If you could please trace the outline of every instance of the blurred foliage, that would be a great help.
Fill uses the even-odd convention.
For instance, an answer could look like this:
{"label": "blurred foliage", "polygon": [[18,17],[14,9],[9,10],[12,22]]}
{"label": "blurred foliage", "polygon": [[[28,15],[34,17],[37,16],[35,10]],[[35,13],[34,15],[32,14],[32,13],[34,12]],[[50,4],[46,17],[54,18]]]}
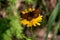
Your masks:
{"label": "blurred foliage", "polygon": [[[17,0],[8,0],[9,4],[9,5],[6,9],[6,11],[8,15],[7,19],[11,20],[9,21],[9,25],[8,24],[6,19],[0,19],[0,26],[1,24],[0,29],[0,33],[3,33],[2,36],[3,36],[3,40],[12,40],[15,35],[16,39],[24,38],[23,37],[22,31],[23,29],[20,24],[20,18],[17,11],[16,6],[16,2],[15,1]],[[7,26],[9,26],[9,28],[8,30]],[[2,29],[2,27],[3,27],[3,28]],[[3,32],[1,32],[1,31],[2,31]],[[2,40],[2,39],[1,38],[1,40]]]}
{"label": "blurred foliage", "polygon": [[50,31],[52,27],[53,23],[55,20],[58,13],[59,5],[59,3],[58,3],[55,8],[50,17],[49,16],[48,26],[47,30],[46,39],[47,40],[48,36],[48,34]]}
{"label": "blurred foliage", "polygon": [[9,27],[9,22],[8,24],[9,20],[4,18],[0,18],[0,40],[4,39],[2,37],[2,36],[6,30],[7,30],[11,27]]}
{"label": "blurred foliage", "polygon": [[[32,35],[32,38],[26,37],[25,34],[23,34],[24,27],[21,26],[21,24],[20,24],[20,15],[19,14],[18,11],[17,11],[18,9],[16,8],[16,2],[17,0],[0,0],[0,10],[2,10],[4,7],[7,15],[7,18],[0,17],[0,40],[33,40],[34,37],[33,37],[34,35]],[[59,13],[60,13],[59,10],[60,10],[59,7],[60,7],[60,0],[58,0],[59,2],[58,1],[56,6],[52,12],[48,10],[48,7],[46,6],[46,1],[45,0],[39,0],[40,2],[39,4],[37,3],[37,0],[22,0],[25,1],[28,5],[32,5],[32,7],[35,7],[36,5],[39,5],[39,8],[41,10],[41,13],[43,15],[43,21],[42,21],[41,26],[38,27],[45,27],[47,24],[46,39],[45,40],[47,40],[48,37],[48,35],[51,30],[53,28],[52,26],[53,26],[53,24],[55,22],[56,18],[59,18],[57,20],[58,20],[57,23],[56,27],[54,28],[54,36],[53,36],[54,39],[54,36],[56,36],[57,33],[60,27],[60,14]],[[33,28],[31,30],[33,32]],[[58,15],[59,17],[56,16]],[[24,5],[23,5],[24,8]],[[3,4],[4,3],[4,4]],[[59,13],[58,13],[59,12]],[[59,15],[58,14],[59,14]]]}

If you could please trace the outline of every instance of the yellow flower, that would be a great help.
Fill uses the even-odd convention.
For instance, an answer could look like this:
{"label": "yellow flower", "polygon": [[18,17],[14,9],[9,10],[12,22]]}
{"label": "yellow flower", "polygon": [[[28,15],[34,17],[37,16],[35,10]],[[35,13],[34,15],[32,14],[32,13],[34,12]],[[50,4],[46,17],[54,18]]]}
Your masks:
{"label": "yellow flower", "polygon": [[[31,15],[28,13],[28,16],[26,15],[27,16],[27,18],[23,18],[21,17],[22,18],[20,22],[22,25],[27,25],[27,27],[32,27],[32,26],[35,26],[36,27],[38,25],[40,26],[40,22],[42,22],[42,15],[38,14],[38,16],[36,16],[36,18],[33,17],[35,15],[32,12]],[[35,10],[34,8],[29,8],[29,10],[27,11],[31,12]],[[31,17],[30,20],[27,19],[28,17]],[[36,14],[35,12],[34,13]],[[25,13],[26,14],[26,13]],[[31,15],[32,15],[32,16]],[[24,16],[23,17],[24,17]]]}

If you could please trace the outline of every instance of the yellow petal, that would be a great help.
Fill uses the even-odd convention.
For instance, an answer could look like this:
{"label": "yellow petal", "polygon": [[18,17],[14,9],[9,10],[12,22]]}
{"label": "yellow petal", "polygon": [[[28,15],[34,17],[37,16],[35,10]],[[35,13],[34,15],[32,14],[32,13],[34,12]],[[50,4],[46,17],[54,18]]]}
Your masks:
{"label": "yellow petal", "polygon": [[29,10],[25,9],[25,12],[28,13],[28,11]]}
{"label": "yellow petal", "polygon": [[36,9],[34,8],[31,10],[34,11]]}
{"label": "yellow petal", "polygon": [[29,8],[29,11],[32,12],[32,8]]}
{"label": "yellow petal", "polygon": [[35,26],[36,26],[36,24],[32,24]]}
{"label": "yellow petal", "polygon": [[40,25],[40,23],[37,23],[37,25]]}
{"label": "yellow petal", "polygon": [[22,11],[22,14],[25,14],[25,11]]}

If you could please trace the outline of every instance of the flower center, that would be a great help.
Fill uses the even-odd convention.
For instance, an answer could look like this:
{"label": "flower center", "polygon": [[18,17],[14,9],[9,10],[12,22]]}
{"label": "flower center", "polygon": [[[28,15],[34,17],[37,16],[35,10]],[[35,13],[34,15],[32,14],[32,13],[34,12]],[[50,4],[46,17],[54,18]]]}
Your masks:
{"label": "flower center", "polygon": [[40,12],[40,10],[36,10],[34,11],[23,14],[21,14],[21,18],[23,19],[27,19],[28,21],[32,21],[31,20],[38,17]]}

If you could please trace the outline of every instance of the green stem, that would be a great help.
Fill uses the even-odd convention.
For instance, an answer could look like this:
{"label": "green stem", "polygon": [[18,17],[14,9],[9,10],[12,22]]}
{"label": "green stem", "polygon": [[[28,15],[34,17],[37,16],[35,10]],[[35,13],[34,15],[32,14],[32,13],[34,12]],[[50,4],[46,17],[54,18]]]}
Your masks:
{"label": "green stem", "polygon": [[33,28],[31,27],[32,39],[33,40],[34,40],[34,37]]}

